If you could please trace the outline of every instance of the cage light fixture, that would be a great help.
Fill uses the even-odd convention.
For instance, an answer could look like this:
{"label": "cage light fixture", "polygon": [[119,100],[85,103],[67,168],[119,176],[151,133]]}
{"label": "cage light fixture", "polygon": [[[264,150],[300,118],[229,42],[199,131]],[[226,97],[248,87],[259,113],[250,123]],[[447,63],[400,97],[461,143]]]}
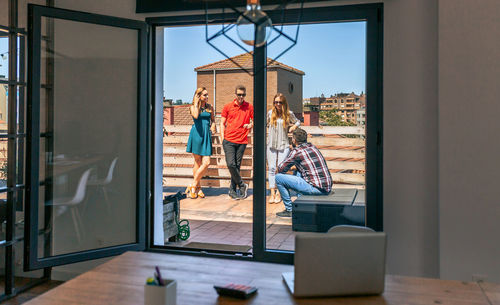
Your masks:
{"label": "cage light fixture", "polygon": [[[224,7],[222,10],[223,21],[221,25],[221,29],[212,35],[210,35],[208,30],[210,21],[209,11],[209,2],[214,0],[205,0],[205,12],[206,26],[205,33],[206,42],[221,54],[247,73],[253,76],[253,69],[241,66],[238,62],[234,61],[231,56],[227,55],[227,51],[223,50],[215,44],[214,40],[221,37],[225,38],[246,53],[253,53],[256,47],[268,46],[280,39],[286,39],[290,45],[280,52],[276,57],[271,59],[270,63],[275,61],[296,45],[298,38],[299,31],[302,15],[304,0],[291,0],[285,1],[274,9],[268,10],[268,12],[275,11],[280,12],[281,19],[280,26],[273,25],[271,20],[267,14],[262,10],[259,0],[247,0],[246,10],[243,12],[234,7],[229,1],[223,0]],[[294,35],[289,35],[283,31],[284,24],[291,21],[287,19],[287,6],[292,3],[299,4],[298,14],[296,13],[297,19],[293,21],[296,27]],[[225,23],[225,16],[227,9],[238,15],[236,23]],[[238,38],[242,41],[241,42],[231,37],[228,33],[236,27]],[[249,51],[244,45],[254,47]],[[274,37],[269,41],[268,40],[274,33]]]}
{"label": "cage light fixture", "polygon": [[265,44],[271,33],[272,24],[271,20],[266,13],[261,10],[260,0],[247,0],[246,11],[238,17],[236,25],[239,38],[247,45],[259,47]]}

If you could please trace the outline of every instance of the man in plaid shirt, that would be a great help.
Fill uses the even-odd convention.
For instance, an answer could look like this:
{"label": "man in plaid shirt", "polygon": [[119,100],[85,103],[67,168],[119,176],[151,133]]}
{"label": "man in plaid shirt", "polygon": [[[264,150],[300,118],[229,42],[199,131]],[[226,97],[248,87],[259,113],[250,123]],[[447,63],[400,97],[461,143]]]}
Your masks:
{"label": "man in plaid shirt", "polygon": [[[292,144],[295,147],[288,156],[278,167],[276,177],[276,185],[279,191],[285,207],[284,211],[276,213],[277,216],[284,217],[292,217],[292,203],[289,190],[292,189],[299,194],[310,195],[328,195],[331,191],[333,182],[331,176],[324,158],[318,149],[312,144],[307,142],[307,132],[302,129],[298,128],[293,132]],[[296,175],[285,174],[292,166],[296,166]]]}

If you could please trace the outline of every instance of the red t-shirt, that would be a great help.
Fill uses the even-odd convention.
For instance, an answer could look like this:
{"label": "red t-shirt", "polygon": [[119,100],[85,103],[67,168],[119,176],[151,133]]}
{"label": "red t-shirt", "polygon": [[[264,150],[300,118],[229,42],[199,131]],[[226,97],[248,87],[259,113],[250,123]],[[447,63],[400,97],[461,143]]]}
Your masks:
{"label": "red t-shirt", "polygon": [[226,104],[223,109],[221,115],[222,117],[226,118],[226,124],[224,134],[224,139],[230,142],[238,144],[248,144],[248,140],[247,137],[250,129],[244,128],[242,125],[249,124],[251,119],[253,120],[254,116],[254,110],[252,105],[245,101],[240,106],[236,99],[233,102]]}

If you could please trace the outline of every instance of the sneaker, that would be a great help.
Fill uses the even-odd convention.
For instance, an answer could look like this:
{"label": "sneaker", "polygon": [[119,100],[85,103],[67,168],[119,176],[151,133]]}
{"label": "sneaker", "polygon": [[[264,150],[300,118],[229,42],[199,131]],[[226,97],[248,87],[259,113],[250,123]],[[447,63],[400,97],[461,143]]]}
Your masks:
{"label": "sneaker", "polygon": [[230,189],[228,193],[229,197],[234,200],[239,200],[240,198],[235,190],[231,189]]}
{"label": "sneaker", "polygon": [[292,211],[283,210],[282,212],[278,212],[275,214],[279,217],[292,217]]}
{"label": "sneaker", "polygon": [[242,184],[244,185],[240,186],[240,199],[244,199],[247,198],[248,194],[248,186],[249,188],[248,184],[244,183]]}

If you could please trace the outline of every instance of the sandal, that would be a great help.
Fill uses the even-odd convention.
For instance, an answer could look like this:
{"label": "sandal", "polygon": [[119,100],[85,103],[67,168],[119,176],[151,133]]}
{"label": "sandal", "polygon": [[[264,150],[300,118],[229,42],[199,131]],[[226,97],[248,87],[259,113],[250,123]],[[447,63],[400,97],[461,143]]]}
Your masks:
{"label": "sandal", "polygon": [[185,193],[187,197],[191,198],[192,199],[196,199],[198,196],[196,192],[196,187],[194,187],[191,185],[189,185],[186,189]]}
{"label": "sandal", "polygon": [[198,190],[197,195],[197,196],[201,198],[205,198],[205,194],[203,192],[201,188],[201,186],[198,186],[196,189]]}
{"label": "sandal", "polygon": [[276,190],[275,194],[274,195],[274,199],[272,203],[277,204],[281,202],[282,200],[280,195],[278,191]]}

